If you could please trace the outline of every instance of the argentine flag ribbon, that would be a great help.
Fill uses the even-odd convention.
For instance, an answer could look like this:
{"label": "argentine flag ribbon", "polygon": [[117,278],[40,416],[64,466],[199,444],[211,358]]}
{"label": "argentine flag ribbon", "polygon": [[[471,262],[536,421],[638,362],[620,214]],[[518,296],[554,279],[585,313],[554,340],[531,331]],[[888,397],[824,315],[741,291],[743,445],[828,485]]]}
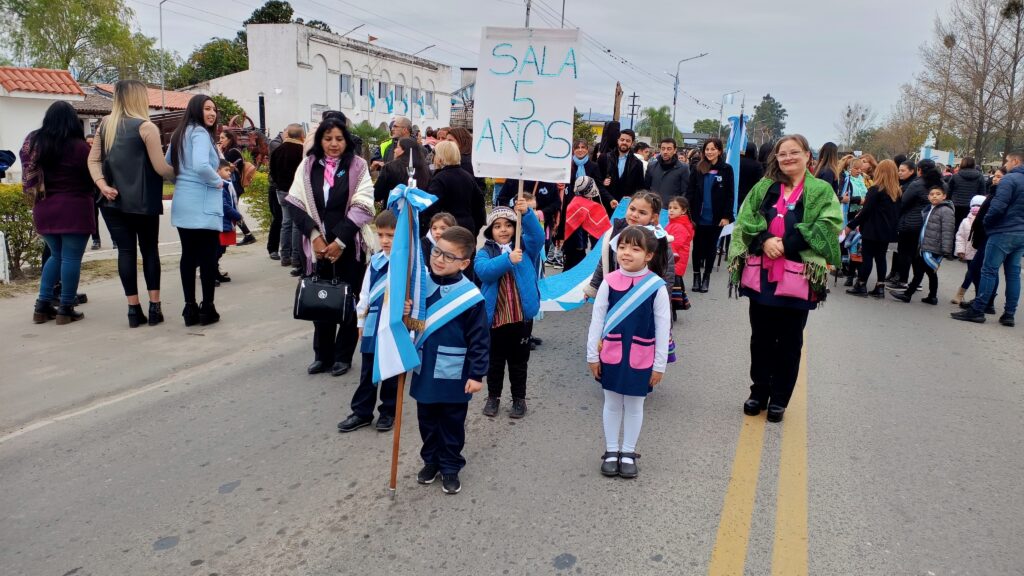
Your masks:
{"label": "argentine flag ribbon", "polygon": [[369,105],[370,110],[374,110],[376,106],[376,98],[372,90],[371,89],[368,93]]}
{"label": "argentine flag ribbon", "polygon": [[393,189],[388,199],[388,208],[395,212],[398,221],[389,262],[389,272],[380,314],[373,369],[373,381],[377,382],[412,370],[420,366],[420,359],[410,332],[403,319],[404,305],[407,293],[413,304],[410,318],[415,325],[421,325],[425,319],[428,277],[421,247],[418,221],[419,213],[437,201],[436,197],[418,189],[401,184]]}
{"label": "argentine flag ribbon", "polygon": [[743,116],[731,116],[729,119],[731,131],[729,140],[727,144],[726,159],[726,163],[732,167],[734,176],[734,213],[738,213],[739,209],[738,202],[738,192],[740,168],[741,156],[745,150],[747,143],[747,125],[748,119],[744,114]]}

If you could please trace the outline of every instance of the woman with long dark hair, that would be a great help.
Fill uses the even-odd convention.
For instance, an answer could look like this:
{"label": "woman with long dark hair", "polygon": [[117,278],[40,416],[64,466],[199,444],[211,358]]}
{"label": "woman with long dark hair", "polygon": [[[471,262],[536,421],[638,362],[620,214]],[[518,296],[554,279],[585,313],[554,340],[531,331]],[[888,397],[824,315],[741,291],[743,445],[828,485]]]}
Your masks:
{"label": "woman with long dark hair", "polygon": [[[90,146],[86,143],[81,122],[72,106],[65,101],[56,101],[48,108],[41,127],[28,135],[21,151],[23,170],[23,187],[37,190],[32,212],[35,228],[43,238],[51,254],[43,266],[40,282],[39,295],[34,308],[33,321],[38,324],[53,319],[61,325],[82,319],[85,315],[75,310],[82,258],[89,238],[96,225],[93,208],[94,188],[88,165]],[[59,308],[54,308],[52,301],[55,286],[59,281],[61,288]]]}
{"label": "woman with long dark hair", "polygon": [[[303,233],[304,274],[309,275],[316,273],[321,279],[337,279],[348,284],[353,295],[360,292],[370,250],[367,245],[374,240],[368,226],[374,215],[374,191],[367,164],[356,152],[354,143],[345,123],[329,117],[318,126],[309,154],[302,160],[285,201],[293,215],[294,223]],[[354,313],[349,313],[344,324],[328,322],[314,322],[314,362],[307,367],[307,373],[316,374],[330,370],[331,376],[341,376],[349,371],[357,342],[357,321]]]}
{"label": "woman with long dark hair", "polygon": [[929,159],[923,159],[917,165],[917,177],[909,183],[903,193],[900,204],[900,213],[898,225],[898,249],[901,261],[905,267],[901,267],[899,278],[888,286],[894,289],[906,289],[910,270],[910,265],[918,254],[919,237],[924,221],[922,211],[930,204],[928,200],[928,191],[937,187],[945,188],[945,184],[935,162]]}
{"label": "woman with long dark hair", "polygon": [[[185,302],[182,315],[186,326],[211,324],[217,322],[220,317],[214,305],[214,296],[218,273],[217,263],[220,250],[220,236],[223,220],[223,181],[217,172],[220,158],[214,138],[218,112],[216,105],[209,96],[198,94],[190,99],[184,115],[173,133],[167,153],[168,160],[176,174],[171,221],[178,231],[181,242],[180,272]],[[195,277],[197,266],[201,272],[202,304],[196,304]]]}
{"label": "woman with long dark hair", "polygon": [[[242,181],[242,176],[244,172],[245,160],[240,149],[236,133],[225,128],[221,131],[218,141],[218,148],[225,160],[231,162],[234,168],[232,178],[232,183],[239,198],[245,193]],[[243,218],[238,225],[243,234],[243,238],[238,244],[239,246],[251,244],[256,242],[256,238],[251,232]],[[218,274],[219,280],[224,281],[231,280],[224,275]]]}
{"label": "woman with long dark hair", "polygon": [[766,407],[768,422],[781,422],[797,381],[803,345],[803,334],[809,312],[825,299],[829,268],[840,264],[838,236],[843,221],[838,199],[829,184],[812,176],[807,169],[811,156],[809,144],[802,135],[790,135],[779,140],[770,157],[766,177],[752,189],[736,220],[729,257],[729,270],[742,295],[750,299],[749,320],[751,327],[750,352],[751,392],[743,407],[745,415],[756,416]]}
{"label": "woman with long dark hair", "polygon": [[839,184],[838,177],[841,171],[838,147],[834,142],[827,142],[819,149],[818,159],[814,173],[815,177],[828,183],[832,186],[833,190],[838,194],[839,188]]}
{"label": "woman with long dark hair", "polygon": [[[128,303],[128,324],[133,328],[145,323],[154,326],[163,321],[160,293],[161,267],[158,250],[160,217],[163,212],[163,181],[174,179],[174,169],[164,160],[159,129],[149,119],[147,87],[136,79],[116,82],[111,114],[100,123],[97,141],[92,148],[89,160],[90,171],[102,196],[100,204],[108,230],[118,251],[118,271]],[[142,255],[144,277],[149,299],[148,319],[143,312],[138,293],[137,276],[138,252]]]}
{"label": "woman with long dark hair", "polygon": [[687,198],[690,204],[690,216],[695,225],[692,267],[694,275],[693,286],[694,292],[708,292],[711,275],[715,260],[717,244],[723,228],[734,220],[734,177],[732,167],[724,160],[724,145],[719,138],[712,138],[705,141],[702,148],[702,159],[691,173],[687,194]]}
{"label": "woman with long dark hair", "polygon": [[[846,230],[847,236],[854,230],[859,230],[861,237],[861,245],[863,260],[858,269],[858,278],[855,284],[847,293],[859,296],[871,296],[884,299],[884,279],[886,275],[886,255],[889,243],[896,240],[900,197],[902,196],[896,164],[891,160],[883,160],[874,170],[875,177],[874,184],[868,189],[862,209],[848,222]],[[869,292],[866,287],[873,263],[876,268],[876,281],[874,289]]]}
{"label": "woman with long dark hair", "polygon": [[409,179],[408,172],[410,156],[411,155],[417,187],[426,191],[431,178],[431,173],[425,160],[425,152],[412,136],[398,140],[394,145],[394,159],[384,165],[374,185],[374,198],[376,202],[386,202],[391,191],[399,184],[407,184]]}

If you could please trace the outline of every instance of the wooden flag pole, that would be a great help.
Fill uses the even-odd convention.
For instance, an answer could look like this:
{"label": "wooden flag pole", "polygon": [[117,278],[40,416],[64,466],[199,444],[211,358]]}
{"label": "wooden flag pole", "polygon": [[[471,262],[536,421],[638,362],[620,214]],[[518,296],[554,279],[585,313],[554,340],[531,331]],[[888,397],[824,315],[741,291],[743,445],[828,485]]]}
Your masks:
{"label": "wooden flag pole", "polygon": [[[516,232],[515,249],[521,249],[522,224],[522,216],[516,211],[517,221]],[[523,199],[524,185],[522,174],[521,173],[518,182],[518,187],[517,202]],[[516,210],[514,206],[512,210]]]}
{"label": "wooden flag pole", "polygon": [[[408,371],[398,376],[392,451],[390,478],[388,491],[391,498],[394,499],[397,491],[398,461],[400,449],[400,443],[405,385]],[[403,299],[403,309],[410,296],[410,286],[413,266],[415,262],[413,251],[410,249],[406,277],[406,289]],[[414,239],[414,235],[411,203],[406,199],[405,206],[406,222],[409,232],[410,242]],[[409,151],[410,157],[410,165],[408,169],[409,177],[409,187],[415,187],[416,183],[414,176],[414,170],[412,162],[412,151]]]}

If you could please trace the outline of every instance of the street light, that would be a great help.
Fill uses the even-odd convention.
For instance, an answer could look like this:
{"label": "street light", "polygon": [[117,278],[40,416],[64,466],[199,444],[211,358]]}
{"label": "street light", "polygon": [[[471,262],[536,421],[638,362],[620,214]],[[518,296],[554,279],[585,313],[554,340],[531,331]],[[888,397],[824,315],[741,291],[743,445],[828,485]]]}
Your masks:
{"label": "street light", "polygon": [[677,130],[676,119],[676,109],[679,84],[679,73],[680,65],[684,62],[704,57],[710,53],[702,53],[692,57],[682,59],[678,61],[676,71],[674,76],[670,74],[674,79],[673,108],[672,118],[673,130],[673,138],[675,135],[675,130]]}
{"label": "street light", "polygon": [[343,34],[341,34],[342,39],[343,38],[355,31],[365,26],[365,24],[361,24],[357,26],[348,31]]}
{"label": "street light", "polygon": [[722,126],[724,119],[724,109],[725,101],[728,97],[733,95],[739,93],[743,92],[743,90],[737,90],[727,93],[722,96],[722,102],[720,102],[720,120],[718,130],[718,136],[720,140],[722,133]]}
{"label": "street light", "polygon": [[158,5],[159,17],[160,52],[161,84],[161,107],[162,111],[166,112],[165,99],[165,57],[163,40],[162,9],[163,4],[169,0],[160,0]]}

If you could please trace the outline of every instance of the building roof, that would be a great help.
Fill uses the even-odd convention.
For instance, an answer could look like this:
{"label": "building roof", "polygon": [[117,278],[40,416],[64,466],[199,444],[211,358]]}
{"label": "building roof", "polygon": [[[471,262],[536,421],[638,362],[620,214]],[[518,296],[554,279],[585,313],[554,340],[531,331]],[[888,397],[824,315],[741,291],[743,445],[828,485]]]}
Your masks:
{"label": "building roof", "polygon": [[[170,90],[164,90],[163,95],[165,106],[169,110],[184,110],[187,106],[188,102],[194,94],[187,92],[181,92]],[[149,87],[147,90],[150,109],[162,109],[161,89]],[[95,84],[99,94],[109,98],[113,98],[114,84]]]}
{"label": "building roof", "polygon": [[0,85],[8,92],[23,92],[77,96],[84,96],[84,92],[68,71],[36,68],[0,67]]}
{"label": "building roof", "polygon": [[112,110],[112,99],[104,96],[98,93],[95,87],[91,86],[82,87],[85,93],[85,100],[70,102],[79,115],[98,116],[104,116],[110,114]]}

